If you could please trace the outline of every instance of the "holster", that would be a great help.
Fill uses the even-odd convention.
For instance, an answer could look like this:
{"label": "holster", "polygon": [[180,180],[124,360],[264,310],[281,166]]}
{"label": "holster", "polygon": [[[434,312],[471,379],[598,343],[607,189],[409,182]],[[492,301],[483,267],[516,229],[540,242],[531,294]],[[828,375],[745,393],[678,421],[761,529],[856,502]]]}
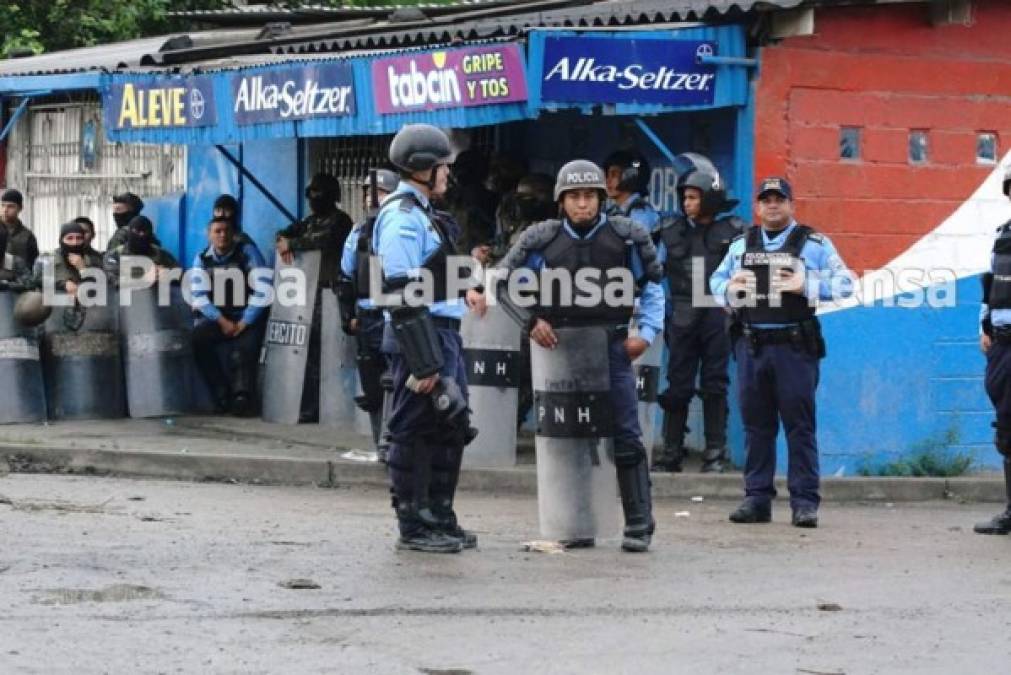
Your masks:
{"label": "holster", "polygon": [[824,358],[827,354],[826,344],[821,331],[820,323],[816,317],[803,322],[798,326],[803,347],[809,354],[819,359]]}

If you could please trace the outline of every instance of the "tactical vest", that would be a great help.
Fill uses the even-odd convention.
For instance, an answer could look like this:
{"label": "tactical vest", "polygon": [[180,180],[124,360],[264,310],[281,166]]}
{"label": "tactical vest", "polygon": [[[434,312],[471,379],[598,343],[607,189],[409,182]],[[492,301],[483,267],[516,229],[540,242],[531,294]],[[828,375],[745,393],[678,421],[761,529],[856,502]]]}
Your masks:
{"label": "tactical vest", "polygon": [[356,299],[368,299],[370,295],[370,285],[372,252],[372,240],[377,216],[370,216],[363,223],[359,231],[355,255],[355,274],[354,278],[355,294]]}
{"label": "tactical vest", "polygon": [[[456,239],[459,235],[459,227],[453,223],[449,214],[429,208],[427,210],[414,195],[409,193],[400,193],[383,204],[384,209],[393,201],[401,201],[399,208],[402,212],[408,213],[416,207],[423,211],[441,240],[439,247],[420,267],[430,272],[434,282],[434,291],[433,302],[445,302],[448,298],[448,257],[457,254]],[[390,282],[383,276],[383,293],[389,293],[406,285],[410,280],[397,280]],[[360,266],[357,271],[356,279],[360,279],[362,274]],[[369,251],[373,247],[369,244]],[[370,233],[369,240],[373,239]]]}
{"label": "tactical vest", "polygon": [[[253,287],[246,271],[249,264],[249,260],[241,246],[236,246],[233,253],[226,259],[222,261],[215,260],[212,253],[212,247],[208,247],[200,256],[204,268],[210,277],[211,289],[211,301],[225,315],[230,318],[240,315],[247,306],[249,297],[253,294]],[[233,273],[226,273],[226,270],[238,269],[242,276],[243,281],[241,287],[229,278]],[[219,288],[223,289],[224,297],[218,297]]]}
{"label": "tactical vest", "polygon": [[798,224],[791,232],[781,248],[775,251],[766,251],[761,227],[751,227],[746,236],[746,247],[741,262],[742,269],[753,271],[757,282],[754,306],[741,309],[744,324],[786,324],[799,323],[813,317],[816,309],[803,294],[789,292],[777,293],[777,306],[773,306],[771,300],[773,296],[770,285],[772,269],[789,268],[797,263],[804,245],[811,236],[816,234],[811,228]]}
{"label": "tactical vest", "polygon": [[702,259],[703,271],[701,292],[706,296],[710,295],[708,281],[726,255],[732,240],[740,233],[740,229],[732,218],[723,218],[706,225],[692,225],[687,218],[680,217],[658,231],[659,239],[664,243],[666,251],[666,273],[672,298],[690,302],[693,296],[693,266],[696,260]]}
{"label": "tactical vest", "polygon": [[1011,220],[1001,227],[993,247],[993,277],[989,292],[989,309],[1011,309]]}
{"label": "tactical vest", "polygon": [[[550,293],[545,292],[545,275],[541,275],[540,307],[548,322],[588,324],[597,323],[621,324],[630,321],[634,307],[634,291],[631,297],[622,295],[625,304],[610,307],[605,300],[604,290],[608,283],[608,270],[617,268],[630,269],[630,255],[628,243],[616,233],[612,225],[608,221],[590,237],[583,239],[576,239],[569,234],[564,227],[559,227],[556,235],[541,251],[544,260],[543,271],[556,270],[566,270],[573,281],[572,302],[570,306],[560,306],[557,284],[550,284]],[[575,303],[580,296],[586,297],[576,286],[575,279],[576,271],[593,270],[594,276],[585,276],[597,288],[600,299],[598,303],[590,306]]]}

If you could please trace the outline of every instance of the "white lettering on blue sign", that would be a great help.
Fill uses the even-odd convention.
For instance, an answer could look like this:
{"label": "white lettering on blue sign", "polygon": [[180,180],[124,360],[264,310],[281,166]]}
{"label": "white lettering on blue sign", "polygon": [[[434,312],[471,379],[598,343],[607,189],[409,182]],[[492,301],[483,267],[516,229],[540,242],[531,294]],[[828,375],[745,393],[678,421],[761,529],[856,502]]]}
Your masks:
{"label": "white lettering on blue sign", "polygon": [[235,97],[234,112],[239,113],[247,113],[261,111],[276,111],[281,119],[292,117],[302,117],[350,114],[353,102],[350,86],[322,87],[317,80],[308,77],[300,86],[298,81],[290,79],[281,84],[265,84],[262,75],[242,78]]}
{"label": "white lettering on blue sign", "polygon": [[598,65],[594,57],[579,57],[572,66],[569,57],[562,57],[543,78],[547,82],[555,78],[565,82],[592,82],[616,84],[617,88],[622,90],[708,91],[712,86],[716,74],[700,73],[684,73],[662,66],[655,70],[648,70],[642,65],[632,64],[623,68],[613,65]]}

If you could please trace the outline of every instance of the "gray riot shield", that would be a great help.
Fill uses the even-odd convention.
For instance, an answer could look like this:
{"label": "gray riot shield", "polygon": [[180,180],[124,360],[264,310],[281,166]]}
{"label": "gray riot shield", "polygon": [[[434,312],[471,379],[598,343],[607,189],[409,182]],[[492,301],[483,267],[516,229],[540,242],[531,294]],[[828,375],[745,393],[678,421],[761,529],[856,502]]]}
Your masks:
{"label": "gray riot shield", "polygon": [[320,400],[320,424],[337,427],[367,436],[373,435],[369,414],[359,408],[354,399],[360,390],[357,368],[357,343],[355,338],[344,333],[341,327],[341,318],[336,292],[331,289],[323,289],[322,296],[321,357]]}
{"label": "gray riot shield", "polygon": [[461,330],[468,379],[469,405],[472,411],[471,424],[481,432],[467,447],[463,456],[463,468],[510,467],[516,465],[516,452],[518,389],[520,381],[520,329],[499,305],[489,306],[483,319],[471,311],[463,318]]}
{"label": "gray riot shield", "polygon": [[[263,370],[262,419],[268,422],[287,424],[298,424],[312,325],[312,321],[321,257],[321,251],[298,251],[291,266],[278,259],[275,268],[275,298],[270,310],[262,355]],[[285,293],[282,285],[293,289],[304,278],[304,287],[299,297]],[[302,273],[293,272],[292,267]]]}
{"label": "gray riot shield", "polygon": [[19,293],[7,290],[0,290],[0,378],[5,383],[0,388],[0,424],[40,422],[46,418],[46,405],[37,329],[22,326],[14,320],[14,309]]}
{"label": "gray riot shield", "polygon": [[532,381],[534,390],[535,442],[538,484],[538,501],[541,535],[547,538],[563,540],[612,536],[618,534],[620,519],[611,427],[612,411],[608,392],[610,388],[607,329],[589,327],[585,328],[555,328],[559,345],[550,351],[531,342]]}
{"label": "gray riot shield", "polygon": [[[123,417],[126,413],[126,399],[120,341],[118,301],[116,294],[110,289],[105,304],[84,307],[80,305],[56,306],[44,326],[43,362],[49,418],[54,420],[65,419],[106,419]],[[70,299],[63,295],[64,302]]]}
{"label": "gray riot shield", "polygon": [[185,414],[192,411],[193,392],[197,375],[192,347],[192,310],[183,300],[178,287],[171,287],[167,305],[160,304],[158,285],[148,288],[120,289],[119,317],[126,385],[127,407],[132,418],[158,417]]}
{"label": "gray riot shield", "polygon": [[657,428],[659,411],[658,398],[659,377],[662,360],[664,343],[661,335],[657,335],[650,346],[633,364],[638,402],[638,417],[642,435],[643,443],[651,459],[653,448],[657,441]]}

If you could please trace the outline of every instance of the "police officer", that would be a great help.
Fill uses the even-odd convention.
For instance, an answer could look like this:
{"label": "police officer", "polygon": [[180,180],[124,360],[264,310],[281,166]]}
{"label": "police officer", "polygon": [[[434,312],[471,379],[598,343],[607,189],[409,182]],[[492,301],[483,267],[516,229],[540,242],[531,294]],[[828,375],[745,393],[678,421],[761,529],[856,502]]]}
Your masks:
{"label": "police officer", "polygon": [[727,255],[711,278],[710,285],[715,301],[733,308],[737,317],[732,331],[741,412],[746,435],[745,500],[729,517],[735,523],[769,522],[775,490],[776,440],[780,419],[784,425],[789,453],[788,476],[793,526],[810,528],[817,527],[819,502],[819,462],[816,438],[815,393],[819,376],[819,361],[826,353],[815,310],[819,300],[839,299],[852,293],[853,278],[828,238],[795,220],[791,185],[782,177],[769,177],[759,184],[756,208],[761,227],[753,227],[732,242]]}
{"label": "police officer", "polygon": [[385,322],[383,312],[370,298],[371,256],[374,228],[379,205],[396,189],[399,179],[395,172],[384,169],[374,170],[375,179],[374,196],[370,185],[364,202],[370,205],[370,215],[355,225],[345,241],[341,263],[342,277],[338,295],[341,309],[342,327],[346,334],[356,336],[358,371],[363,393],[356,401],[360,408],[369,413],[373,423],[374,442],[379,446],[379,418],[383,403],[381,377],[385,368],[385,358],[380,350]]}
{"label": "police officer", "polygon": [[724,309],[713,305],[708,297],[708,280],[726,254],[731,241],[744,229],[745,223],[734,216],[718,216],[737,203],[727,201],[725,189],[718,174],[704,165],[681,175],[676,190],[684,214],[665,221],[655,236],[664,248],[666,272],[670,302],[665,334],[669,355],[667,376],[669,389],[659,398],[665,412],[663,450],[654,456],[654,470],[682,471],[689,404],[696,390],[696,376],[699,380],[698,391],[703,402],[705,448],[702,472],[722,471],[725,459],[726,443],[728,368],[731,347],[727,330],[728,318]]}
{"label": "police officer", "polygon": [[327,289],[337,290],[340,279],[340,262],[343,245],[353,225],[350,216],[336,205],[341,200],[341,188],[337,178],[321,173],[314,175],[305,191],[311,212],[309,216],[277,232],[276,239],[276,252],[285,263],[290,264],[294,259],[294,252],[305,250],[319,250],[321,254],[319,273],[306,366],[300,422],[317,422],[319,415],[320,364],[321,360],[320,333],[322,318],[322,292]]}
{"label": "police officer", "polygon": [[[397,548],[450,554],[476,545],[477,537],[459,526],[453,505],[464,445],[474,438],[467,409],[466,373],[459,330],[461,319],[467,308],[457,293],[450,294],[448,256],[454,255],[458,230],[433,211],[431,198],[445,191],[452,151],[447,134],[428,124],[405,125],[390,144],[389,159],[400,172],[400,184],[381,206],[373,230],[372,249],[382,260],[384,306],[390,307],[390,320],[385,328],[382,347],[388,358],[394,387],[388,428],[392,439],[388,462],[400,535]],[[405,302],[408,284],[427,278],[433,281],[419,302]],[[474,289],[467,292],[467,302],[479,308],[483,297]]]}
{"label": "police officer", "polygon": [[218,196],[213,203],[212,212],[212,218],[226,218],[232,222],[233,237],[236,243],[243,246],[251,245],[256,249],[258,254],[262,257],[259,249],[248,234],[244,232],[239,213],[239,204],[235,197],[226,193]]}
{"label": "police officer", "polygon": [[23,207],[23,196],[17,189],[6,189],[0,195],[0,213],[6,233],[7,245],[7,252],[21,259],[30,271],[33,267],[39,251],[35,236],[21,221],[19,217]]}
{"label": "police officer", "polygon": [[[221,215],[212,219],[208,226],[208,246],[194,257],[192,268],[206,273],[191,275],[191,289],[194,307],[197,311],[193,333],[194,352],[199,368],[213,395],[217,413],[227,412],[242,417],[255,415],[254,396],[257,362],[265,318],[266,299],[262,287],[256,283],[258,273],[261,283],[269,283],[271,272],[255,245],[240,243],[234,235],[233,220]],[[228,365],[227,372],[222,367],[222,356]],[[218,347],[227,345],[224,355]]]}
{"label": "police officer", "polygon": [[[129,234],[129,224],[136,216],[140,215],[144,207],[144,203],[140,197],[129,191],[113,197],[112,214],[117,229],[107,243],[107,251],[111,251],[126,242]],[[155,237],[154,244],[161,245]]]}
{"label": "police officer", "polygon": [[[973,531],[982,534],[1011,534],[1011,220],[998,227],[991,257],[991,270],[982,276],[983,288],[983,300],[981,311],[980,346],[986,357],[985,388],[996,412],[995,433],[995,446],[1002,457],[1008,505],[1005,510],[988,521],[976,524]],[[1002,186],[1004,195],[1011,198],[1011,166],[1006,171]]]}
{"label": "police officer", "polygon": [[153,283],[164,276],[168,270],[178,268],[179,264],[172,255],[155,242],[152,223],[146,216],[138,215],[131,219],[126,228],[126,235],[123,243],[107,251],[103,260],[103,266],[111,284],[118,288],[120,284],[121,265],[125,258],[147,258],[153,265],[149,272],[144,272],[138,267],[130,267],[131,278],[140,278],[146,274],[150,275],[147,281]]}
{"label": "police officer", "polygon": [[653,233],[659,222],[659,215],[648,199],[650,174],[650,166],[646,159],[637,151],[619,150],[610,154],[604,161],[603,168],[606,173],[608,203],[606,207],[607,214],[625,216]]}
{"label": "police officer", "polygon": [[[652,514],[648,461],[637,414],[638,403],[632,361],[642,354],[663,327],[664,298],[661,286],[663,267],[647,229],[625,217],[603,213],[606,190],[604,171],[588,160],[575,160],[564,165],[559,172],[553,194],[559,207],[560,219],[544,221],[527,229],[500,265],[507,270],[566,270],[573,278],[580,270],[595,269],[605,281],[610,270],[630,269],[639,289],[638,335],[629,336],[628,325],[633,316],[633,303],[615,306],[605,303],[608,293],[600,292],[595,303],[563,303],[550,299],[547,304],[538,304],[525,321],[528,334],[538,345],[551,349],[559,343],[553,327],[570,326],[603,326],[610,334],[609,355],[610,392],[614,431],[614,456],[625,519],[622,549],[629,552],[642,552],[648,549],[655,526]],[[504,308],[516,317],[519,313],[506,294],[498,293]]]}
{"label": "police officer", "polygon": [[[89,268],[102,269],[103,261],[100,255],[87,247],[87,236],[85,228],[76,219],[61,226],[59,248],[49,254],[53,278],[53,289],[75,297],[82,279],[81,272]],[[36,286],[46,288],[41,277],[45,270],[45,266],[36,266]]]}

